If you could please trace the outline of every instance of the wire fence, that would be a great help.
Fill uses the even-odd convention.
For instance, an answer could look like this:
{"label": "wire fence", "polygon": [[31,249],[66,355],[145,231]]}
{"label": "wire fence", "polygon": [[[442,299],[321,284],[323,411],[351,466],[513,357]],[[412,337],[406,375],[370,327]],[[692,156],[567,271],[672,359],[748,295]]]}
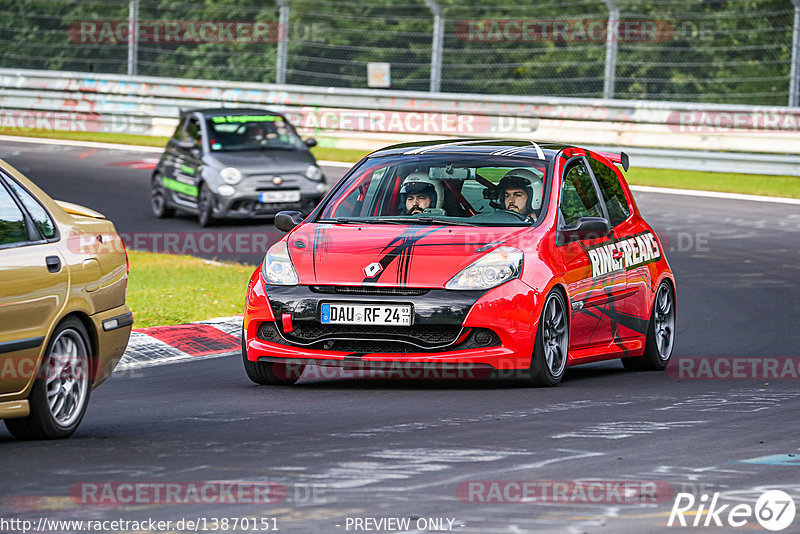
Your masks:
{"label": "wire fence", "polygon": [[471,0],[220,0],[210,4],[163,0],[0,0],[0,67],[106,73],[357,88],[386,87],[397,90],[540,96],[555,96],[707,102],[777,106],[798,105],[800,0],[544,0],[533,3],[499,0],[487,5]]}

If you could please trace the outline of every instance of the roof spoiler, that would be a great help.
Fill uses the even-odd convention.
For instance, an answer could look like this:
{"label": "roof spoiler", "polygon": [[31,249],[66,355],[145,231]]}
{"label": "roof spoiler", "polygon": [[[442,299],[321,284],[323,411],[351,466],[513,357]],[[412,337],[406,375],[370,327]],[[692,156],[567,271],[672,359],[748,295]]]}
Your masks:
{"label": "roof spoiler", "polygon": [[625,152],[621,152],[618,154],[614,153],[602,152],[597,152],[597,154],[601,155],[608,159],[612,162],[616,164],[620,164],[627,173],[629,169],[630,164],[629,157]]}

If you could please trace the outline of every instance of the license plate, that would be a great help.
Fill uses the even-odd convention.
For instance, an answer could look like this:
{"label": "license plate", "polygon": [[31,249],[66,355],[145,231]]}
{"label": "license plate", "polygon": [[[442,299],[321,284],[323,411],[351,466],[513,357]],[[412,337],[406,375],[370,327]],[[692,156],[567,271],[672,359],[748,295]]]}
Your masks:
{"label": "license plate", "polygon": [[263,192],[259,194],[259,202],[264,203],[273,203],[296,202],[300,201],[301,195],[299,190],[287,190],[285,191],[273,191]]}
{"label": "license plate", "polygon": [[321,323],[326,324],[353,324],[411,326],[411,309],[411,305],[376,305],[333,303],[323,303],[321,307]]}

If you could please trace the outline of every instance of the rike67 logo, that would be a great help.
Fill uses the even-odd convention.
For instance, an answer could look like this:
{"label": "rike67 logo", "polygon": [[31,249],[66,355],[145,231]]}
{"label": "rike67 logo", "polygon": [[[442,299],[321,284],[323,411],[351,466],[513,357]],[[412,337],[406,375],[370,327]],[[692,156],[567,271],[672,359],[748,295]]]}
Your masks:
{"label": "rike67 logo", "polygon": [[667,525],[669,527],[699,527],[742,527],[754,520],[763,528],[770,531],[781,531],[791,526],[796,514],[796,509],[794,501],[790,495],[780,490],[769,490],[759,496],[754,507],[749,504],[741,503],[735,505],[727,504],[719,504],[720,492],[715,492],[711,497],[707,494],[703,494],[697,499],[692,493],[677,493]]}

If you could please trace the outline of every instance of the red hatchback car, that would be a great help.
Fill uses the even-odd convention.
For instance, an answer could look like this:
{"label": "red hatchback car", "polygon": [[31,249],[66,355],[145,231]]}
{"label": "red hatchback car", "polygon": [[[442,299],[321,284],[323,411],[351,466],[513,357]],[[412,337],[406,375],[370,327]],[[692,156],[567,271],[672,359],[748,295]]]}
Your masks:
{"label": "red hatchback car", "polygon": [[283,212],[276,217],[276,226],[289,233],[271,248],[249,282],[242,340],[244,367],[250,379],[259,384],[294,384],[307,364],[350,368],[513,370],[534,385],[559,385],[567,366],[621,357],[626,369],[664,370],[673,351],[675,319],[675,281],[658,237],[642,217],[616,163],[628,168],[628,156],[594,152],[579,147],[504,140],[459,140],[396,145],[372,153],[353,167],[335,186],[306,220],[297,212]]}

